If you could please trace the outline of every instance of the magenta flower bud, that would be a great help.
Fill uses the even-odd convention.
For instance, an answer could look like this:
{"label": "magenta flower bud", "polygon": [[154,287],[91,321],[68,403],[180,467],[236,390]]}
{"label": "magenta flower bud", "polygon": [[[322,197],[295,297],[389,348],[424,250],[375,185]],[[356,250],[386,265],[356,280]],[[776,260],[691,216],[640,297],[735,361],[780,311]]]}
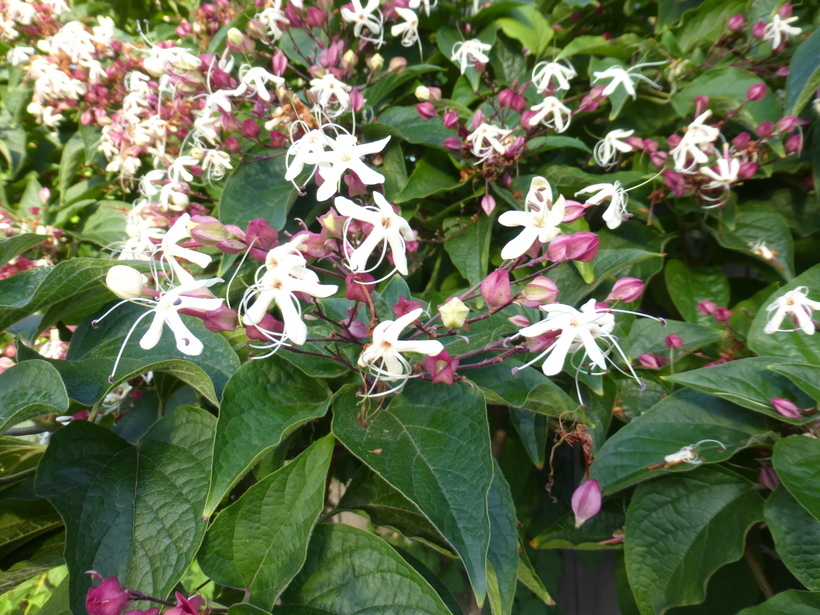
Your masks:
{"label": "magenta flower bud", "polygon": [[462,149],[462,142],[460,138],[456,137],[449,137],[444,140],[443,145],[448,149],[455,152],[460,152]]}
{"label": "magenta flower bud", "polygon": [[785,66],[781,66],[776,70],[775,75],[776,76],[780,78],[786,78],[789,76],[790,72],[790,67],[787,65],[783,65]]}
{"label": "magenta flower bud", "polygon": [[571,200],[565,200],[565,215],[561,222],[568,223],[578,219],[584,215],[586,209],[585,204]]}
{"label": "magenta flower bud", "polygon": [[521,292],[518,300],[523,306],[534,308],[547,304],[555,302],[559,294],[559,290],[555,283],[549,278],[545,276],[538,276],[529,282]]}
{"label": "magenta flower bud", "polygon": [[364,97],[361,93],[360,88],[354,87],[350,93],[350,101],[351,109],[356,112],[360,111],[364,105],[365,101]]}
{"label": "magenta flower bud", "polygon": [[590,232],[578,232],[571,235],[567,247],[566,256],[568,260],[575,260],[581,262],[589,262],[594,259],[598,252],[600,240],[597,234]]}
{"label": "magenta flower bud", "polygon": [[234,331],[238,325],[238,313],[224,305],[218,308],[207,312],[198,314],[201,318],[204,325],[211,331],[217,333],[224,331]]}
{"label": "magenta flower bud", "polygon": [[669,136],[667,140],[667,141],[669,148],[673,148],[677,146],[680,142],[682,138],[678,135],[674,135],[674,134],[670,136]]}
{"label": "magenta flower bud", "polygon": [[676,196],[682,196],[685,192],[686,188],[686,184],[685,180],[681,174],[671,169],[667,169],[663,171],[664,183]]}
{"label": "magenta flower bud", "polygon": [[482,209],[487,215],[491,215],[494,210],[496,206],[496,202],[494,198],[489,194],[485,194],[481,200],[481,205]]}
{"label": "magenta flower bud", "polygon": [[159,611],[158,607],[153,607],[144,610],[134,609],[125,612],[124,615],[158,615]]}
{"label": "magenta flower bud", "polygon": [[678,349],[682,348],[683,344],[683,340],[680,335],[676,334],[669,334],[665,339],[665,344],[668,349],[672,349],[673,348]]}
{"label": "magenta flower bud", "polygon": [[190,235],[196,241],[203,245],[212,246],[231,238],[231,234],[225,226],[215,218],[208,216],[201,216],[202,222],[189,228]]}
{"label": "magenta flower bud", "polygon": [[752,36],[757,39],[762,39],[766,33],[766,29],[767,23],[763,21],[758,21],[753,25],[752,32]]}
{"label": "magenta flower bud", "polygon": [[643,139],[643,149],[646,154],[652,154],[658,151],[659,147],[659,143],[657,141],[649,139]]}
{"label": "magenta flower bud", "polygon": [[41,202],[45,203],[49,200],[51,196],[51,190],[47,187],[42,187],[38,192],[38,196]]}
{"label": "magenta flower bud", "polygon": [[327,14],[316,7],[308,7],[307,12],[306,23],[312,28],[323,28],[327,20]]}
{"label": "magenta flower bud", "polygon": [[471,123],[473,130],[476,130],[479,126],[485,122],[485,117],[481,109],[478,109],[471,119]]}
{"label": "magenta flower bud", "polygon": [[[85,606],[89,615],[119,615],[121,611],[125,608],[130,601],[130,595],[128,590],[121,586],[117,577],[110,577],[103,580],[100,585],[89,588],[86,597]],[[93,571],[88,572],[94,576],[95,580],[99,580],[103,578],[97,573]]]}
{"label": "magenta flower bud", "polygon": [[801,134],[795,134],[788,138],[784,144],[785,150],[789,153],[795,153],[801,151],[803,147],[803,140]]}
{"label": "magenta flower bud", "polygon": [[407,66],[407,59],[402,57],[394,57],[389,61],[388,68],[388,72],[395,73],[400,73],[404,71]]}
{"label": "magenta flower bud", "polygon": [[773,468],[769,466],[765,466],[761,468],[759,475],[759,482],[769,490],[773,491],[780,485],[780,480]]}
{"label": "magenta flower bud", "polygon": [[522,328],[531,325],[530,320],[526,316],[522,315],[516,315],[514,316],[508,317],[508,321],[517,326]]}
{"label": "magenta flower bud", "polygon": [[706,300],[698,303],[697,306],[698,312],[702,315],[713,315],[717,309],[717,305],[711,301]]}
{"label": "magenta flower bud", "polygon": [[427,120],[437,116],[435,108],[433,104],[429,102],[424,102],[417,104],[417,112],[419,116],[423,119]]}
{"label": "magenta flower bud", "polygon": [[738,33],[744,31],[746,27],[746,21],[745,17],[741,14],[734,14],[729,20],[727,26],[729,31],[734,33]]}
{"label": "magenta flower bud", "polygon": [[632,277],[625,277],[616,281],[606,300],[609,301],[616,301],[621,300],[630,303],[638,299],[644,291],[645,286],[642,280]]}
{"label": "magenta flower bud", "polygon": [[663,167],[668,156],[667,152],[660,152],[656,152],[650,155],[650,161],[654,166],[659,167]]}
{"label": "magenta flower bud", "polygon": [[714,317],[717,322],[727,322],[733,315],[732,311],[725,307],[721,306],[716,308],[714,313]]}
{"label": "magenta flower bud", "polygon": [[354,320],[347,328],[349,333],[355,337],[361,339],[368,337],[368,328],[366,324],[358,320]]}
{"label": "magenta flower bud", "polygon": [[763,99],[766,93],[767,89],[766,85],[762,83],[751,85],[747,91],[746,100],[747,102],[754,101],[758,101]]}
{"label": "magenta flower bud", "polygon": [[272,61],[272,69],[274,74],[278,76],[282,76],[285,72],[288,66],[288,59],[281,51],[277,51],[277,53],[273,56]]}
{"label": "magenta flower bud", "polygon": [[660,369],[663,365],[663,360],[653,354],[648,353],[644,353],[638,356],[638,360],[641,366],[652,369]]}
{"label": "magenta flower bud", "polygon": [[793,402],[787,399],[776,397],[771,400],[772,407],[781,415],[787,418],[796,419],[801,417],[802,410]]}
{"label": "magenta flower bud", "polygon": [[449,129],[453,129],[457,127],[459,122],[459,116],[454,111],[449,111],[444,114],[443,119],[443,123],[445,127]]}
{"label": "magenta flower bud", "polygon": [[751,141],[751,135],[747,132],[742,132],[735,137],[732,141],[732,143],[736,149],[740,151],[747,149]]}
{"label": "magenta flower bud", "polygon": [[695,105],[695,115],[698,116],[702,114],[709,106],[709,97],[704,95],[700,95],[695,97],[694,101]]}
{"label": "magenta flower bud", "polygon": [[242,133],[245,138],[250,139],[256,139],[259,135],[261,131],[261,126],[251,119],[249,118],[244,120],[242,126]]}
{"label": "magenta flower bud", "polygon": [[193,25],[186,21],[183,21],[176,29],[176,33],[179,38],[183,38],[191,34],[193,30]]}
{"label": "magenta flower bud", "polygon": [[797,126],[799,121],[797,117],[789,115],[784,117],[776,123],[775,128],[777,132],[788,133],[794,130]]}
{"label": "magenta flower bud", "polygon": [[367,303],[369,299],[375,278],[369,274],[365,273],[348,273],[345,279],[345,297],[349,300]]}
{"label": "magenta flower bud", "polygon": [[786,2],[778,8],[777,12],[779,16],[783,19],[787,19],[793,15],[793,6],[790,2]]}
{"label": "magenta flower bud", "polygon": [[572,509],[575,516],[575,527],[579,528],[589,519],[597,515],[601,508],[602,498],[600,483],[596,480],[592,479],[585,482],[576,489],[571,498]]}
{"label": "magenta flower bud", "polygon": [[562,262],[569,259],[567,257],[567,250],[569,242],[571,236],[567,235],[558,235],[550,241],[547,251],[547,259],[553,262]]}
{"label": "magenta flower bud", "polygon": [[454,381],[459,363],[457,359],[451,357],[447,351],[445,350],[434,356],[429,356],[425,358],[424,363],[426,369],[432,377],[432,382],[452,385]]}
{"label": "magenta flower bud", "polygon": [[284,324],[280,321],[276,320],[271,314],[265,314],[260,322],[255,326],[245,325],[245,332],[249,339],[257,341],[270,342],[270,335],[264,332],[270,332],[280,334],[284,332]]}
{"label": "magenta flower bud", "polygon": [[391,308],[394,314],[398,319],[410,312],[423,307],[423,303],[416,301],[408,301],[405,297],[401,296],[396,304]]}
{"label": "magenta flower bud", "polygon": [[528,131],[535,129],[531,123],[532,118],[536,116],[537,112],[529,110],[522,114],[520,121],[520,125],[523,130]]}
{"label": "magenta flower bud", "polygon": [[636,136],[625,138],[624,142],[631,147],[634,151],[638,151],[644,149],[644,140]]}
{"label": "magenta flower bud", "polygon": [[758,169],[758,164],[754,162],[746,162],[741,164],[738,174],[738,178],[741,180],[745,180],[750,179],[755,175]]}
{"label": "magenta flower bud", "polygon": [[480,286],[481,295],[492,311],[505,306],[510,303],[512,298],[509,271],[502,269],[498,269],[487,276],[482,282]]}
{"label": "magenta flower bud", "polygon": [[507,88],[501,91],[500,91],[497,97],[500,108],[511,108],[513,99],[516,95],[515,91],[511,88]]}

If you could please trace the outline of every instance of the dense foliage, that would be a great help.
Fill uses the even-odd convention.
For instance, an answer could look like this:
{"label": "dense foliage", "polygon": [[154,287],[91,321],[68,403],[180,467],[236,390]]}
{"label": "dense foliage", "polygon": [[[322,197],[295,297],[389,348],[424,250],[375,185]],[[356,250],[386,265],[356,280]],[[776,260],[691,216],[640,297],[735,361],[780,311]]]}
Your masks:
{"label": "dense foliage", "polygon": [[170,615],[296,613],[560,613],[561,550],[608,551],[617,561],[615,580],[590,576],[584,593],[615,584],[621,613],[717,613],[810,613],[820,609],[820,384],[820,354],[814,316],[819,307],[820,59],[819,8],[767,0],[431,2],[427,0],[268,0],[181,4],[0,0],[0,155],[0,336],[0,612]]}

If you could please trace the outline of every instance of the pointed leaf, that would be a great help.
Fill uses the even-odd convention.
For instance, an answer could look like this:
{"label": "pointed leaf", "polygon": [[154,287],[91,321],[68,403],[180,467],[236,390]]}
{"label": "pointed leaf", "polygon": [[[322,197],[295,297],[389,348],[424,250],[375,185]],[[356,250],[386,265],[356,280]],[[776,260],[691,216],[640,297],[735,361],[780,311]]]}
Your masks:
{"label": "pointed leaf", "polygon": [[763,502],[756,490],[756,485],[733,473],[714,467],[702,467],[694,472],[641,485],[636,490],[627,513],[625,550],[626,566],[630,585],[642,614],[663,614],[671,607],[699,603],[704,600],[707,581],[718,568],[741,557],[744,551],[746,531],[763,517]]}
{"label": "pointed leaf", "polygon": [[692,446],[704,439],[717,440],[725,446],[725,451],[716,442],[706,442],[699,448],[699,457],[707,463],[714,463],[728,459],[737,451],[754,444],[754,438],[766,433],[766,421],[764,417],[749,412],[733,404],[693,390],[683,389],[665,398],[648,411],[625,426],[608,439],[597,454],[595,463],[591,467],[591,477],[599,481],[604,492],[611,493],[652,477],[669,472],[689,471],[698,466],[682,463],[667,468],[648,468],[663,462],[665,456],[678,452],[683,446]]}
{"label": "pointed leaf", "polygon": [[762,604],[757,606],[745,609],[737,615],[816,615],[820,609],[820,592],[810,592],[794,590],[788,590],[774,596]]}
{"label": "pointed leaf", "polygon": [[12,259],[38,245],[47,237],[33,233],[23,233],[0,241],[0,267],[4,266]]}
{"label": "pointed leaf", "polygon": [[244,228],[254,219],[264,218],[273,229],[280,230],[285,226],[288,212],[298,196],[298,190],[291,182],[284,179],[286,171],[286,158],[281,156],[240,164],[236,167],[226,181],[219,205],[219,219],[226,224],[231,224]]}
{"label": "pointed leaf", "polygon": [[801,390],[811,397],[817,402],[820,402],[820,366],[816,365],[789,363],[779,363],[774,365],[770,366],[771,370],[787,377]]}
{"label": "pointed leaf", "polygon": [[489,601],[494,615],[510,615],[516,590],[519,563],[518,559],[518,538],[516,512],[509,485],[497,463],[494,459],[494,476],[488,495],[488,507],[491,533],[488,554],[488,591]]}
{"label": "pointed leaf", "polygon": [[131,445],[103,427],[84,421],[76,421],[55,432],[38,468],[36,490],[55,505],[66,525],[65,558],[69,568],[71,605],[74,612],[82,612],[86,592],[92,582],[86,570],[96,570],[104,576],[117,576],[124,586],[163,598],[169,593],[193,559],[206,529],[206,523],[202,517],[213,443],[214,417],[203,410],[183,405],[156,423],[137,445]]}
{"label": "pointed leaf", "polygon": [[686,266],[682,261],[671,260],[667,263],[664,273],[666,283],[672,300],[678,310],[686,321],[706,326],[714,325],[714,318],[710,315],[702,315],[696,308],[699,301],[709,300],[720,306],[726,306],[730,300],[728,278],[717,268],[704,268],[694,269]]}
{"label": "pointed leaf", "polygon": [[362,426],[358,418],[361,402],[349,387],[334,403],[332,431],[349,450],[417,505],[462,558],[480,602],[486,592],[486,560],[490,537],[490,525],[487,510],[487,494],[494,475],[484,399],[480,392],[463,383],[446,386],[416,381],[408,384],[399,396]]}
{"label": "pointed leaf", "polygon": [[341,524],[327,524],[316,527],[311,541],[305,565],[284,594],[276,611],[285,615],[356,615],[365,613],[375,615],[450,615],[450,611],[428,583],[383,540],[365,531]]}
{"label": "pointed leaf", "polygon": [[773,467],[784,485],[795,499],[813,515],[816,519],[820,520],[820,441],[813,438],[800,436],[793,436],[777,441],[772,458]]}
{"label": "pointed leaf", "polygon": [[298,572],[305,560],[310,534],[324,506],[325,481],[335,442],[333,436],[326,436],[316,442],[289,464],[255,484],[234,503],[219,514],[208,531],[198,557],[203,572],[218,584],[250,591],[250,604],[269,610],[273,608],[279,595]]}
{"label": "pointed leaf", "polygon": [[289,431],[309,420],[323,416],[327,410],[331,393],[324,382],[310,377],[295,366],[280,357],[275,356],[268,359],[246,363],[239,369],[226,386],[217,425],[215,450],[213,462],[213,478],[205,515],[210,516],[227,493],[265,451],[278,444]]}
{"label": "pointed leaf", "polygon": [[820,562],[817,557],[820,547],[820,521],[814,517],[790,495],[784,487],[780,486],[767,500],[764,513],[767,524],[772,534],[778,554],[789,569],[806,588],[815,591],[820,591]]}
{"label": "pointed leaf", "polygon": [[523,409],[510,407],[510,420],[518,434],[527,453],[534,465],[541,469],[544,465],[548,426],[547,425],[547,417]]}
{"label": "pointed leaf", "polygon": [[447,239],[443,245],[454,265],[461,275],[472,285],[478,284],[487,276],[489,259],[491,234],[493,223],[493,216],[482,216],[475,221],[458,218],[448,218],[445,222],[445,234]]}
{"label": "pointed leaf", "polygon": [[[63,414],[68,410],[69,400],[65,387],[57,370],[45,361],[27,361],[13,366],[0,374],[0,433],[18,423],[50,413]],[[38,386],[31,386],[34,382]]]}
{"label": "pointed leaf", "polygon": [[576,406],[570,397],[538,368],[524,368],[512,375],[511,370],[524,364],[521,360],[510,358],[501,363],[468,371],[469,380],[480,388],[491,403],[520,408],[548,416],[559,416]]}

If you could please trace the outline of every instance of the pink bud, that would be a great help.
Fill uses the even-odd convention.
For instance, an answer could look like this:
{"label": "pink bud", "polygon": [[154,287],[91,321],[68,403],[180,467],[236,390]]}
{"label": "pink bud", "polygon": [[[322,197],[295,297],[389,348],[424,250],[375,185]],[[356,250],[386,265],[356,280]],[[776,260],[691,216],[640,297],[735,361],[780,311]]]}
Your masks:
{"label": "pink bud", "polygon": [[523,130],[528,131],[532,130],[534,128],[531,122],[532,118],[536,116],[536,111],[528,110],[522,114],[520,121],[520,125]]}
{"label": "pink bud", "polygon": [[456,137],[449,137],[444,140],[443,145],[448,149],[455,152],[460,152],[462,149],[462,142],[460,138]]}
{"label": "pink bud", "polygon": [[514,90],[510,88],[507,88],[501,91],[500,91],[497,97],[500,108],[512,108],[512,100],[516,94]]}
{"label": "pink bud", "polygon": [[758,169],[758,164],[754,162],[746,162],[741,164],[738,174],[738,178],[741,180],[745,180],[750,179],[755,175]]}
{"label": "pink bud", "polygon": [[777,12],[779,16],[783,19],[787,19],[793,15],[793,6],[790,2],[786,2],[779,7]]}
{"label": "pink bud", "polygon": [[441,100],[442,94],[441,88],[434,86],[428,86],[429,96],[429,101],[437,101]]}
{"label": "pink bud", "polygon": [[[784,79],[788,77],[790,73],[790,67],[787,65],[783,65],[776,69],[775,76],[780,78],[784,78]],[[783,45],[786,43],[780,43]]]}
{"label": "pink bud", "polygon": [[327,20],[327,14],[316,7],[308,7],[307,12],[306,23],[312,28],[323,28]]}
{"label": "pink bud", "polygon": [[360,88],[355,87],[351,90],[349,98],[350,100],[351,109],[356,112],[360,111],[364,105],[365,99],[361,92]]}
{"label": "pink bud", "polygon": [[144,610],[134,609],[125,612],[124,615],[158,615],[159,611],[158,607],[153,607]]}
{"label": "pink bud", "polygon": [[270,342],[270,335],[264,332],[268,332],[280,334],[284,332],[284,324],[276,319],[270,314],[265,314],[262,320],[255,326],[245,325],[245,331],[248,338],[257,341]]}
{"label": "pink bud", "polygon": [[750,86],[747,92],[746,99],[747,102],[752,101],[758,101],[763,99],[766,93],[767,89],[766,85],[762,83],[758,83]]}
{"label": "pink bud", "polygon": [[653,354],[645,353],[639,355],[638,360],[641,366],[652,369],[660,369],[663,365],[663,360]]}
{"label": "pink bud", "polygon": [[579,486],[574,492],[571,498],[572,509],[575,516],[575,527],[578,528],[589,519],[595,516],[601,509],[602,498],[600,485],[597,480],[591,479]]}
{"label": "pink bud", "polygon": [[408,301],[403,295],[391,309],[397,318],[403,316],[412,311],[423,307],[423,303],[416,301]]}
{"label": "pink bud", "polygon": [[425,358],[424,363],[426,369],[432,377],[432,382],[452,385],[454,381],[459,363],[457,359],[451,357],[448,352],[444,350],[436,356],[429,356]]}
{"label": "pink bud", "polygon": [[727,26],[730,32],[737,33],[742,32],[746,27],[746,22],[745,17],[741,14],[734,14],[729,20]]}
{"label": "pink bud", "polygon": [[629,303],[638,299],[644,291],[645,287],[644,283],[639,279],[631,277],[625,277],[616,281],[611,291],[606,300],[609,301],[616,301],[620,300]]}
{"label": "pink bud", "polygon": [[274,74],[278,76],[282,76],[285,72],[288,66],[288,62],[287,58],[281,51],[277,51],[277,53],[273,56],[272,61],[272,69]]}
{"label": "pink bud", "polygon": [[482,209],[488,216],[492,214],[496,206],[496,202],[493,196],[489,194],[485,194],[481,200],[481,205]]}
{"label": "pink bud", "polygon": [[733,315],[732,311],[725,307],[721,306],[715,309],[714,313],[714,317],[717,322],[727,322]]}
{"label": "pink bud", "polygon": [[706,300],[698,303],[697,306],[698,312],[702,315],[711,315],[715,313],[717,306],[714,302]]}
{"label": "pink bud", "polygon": [[453,129],[458,126],[459,120],[458,114],[452,111],[449,111],[444,114],[443,119],[443,125],[449,129]]}
{"label": "pink bud", "polygon": [[773,491],[780,485],[780,480],[773,468],[768,466],[765,466],[761,468],[759,475],[759,482],[769,490]]}
{"label": "pink bud", "polygon": [[261,127],[252,119],[248,118],[243,121],[242,128],[242,133],[245,138],[250,139],[256,139],[259,135],[261,131]]}
{"label": "pink bud", "polygon": [[642,138],[635,136],[625,138],[624,142],[631,147],[634,151],[638,151],[644,149],[644,142]]}
{"label": "pink bud", "polygon": [[752,35],[754,38],[761,39],[764,37],[766,30],[766,26],[767,26],[766,22],[762,21],[757,21],[754,25],[752,29]]}
{"label": "pink bud", "polygon": [[774,409],[781,415],[787,418],[796,419],[800,418],[802,410],[793,402],[787,399],[776,397],[771,400],[771,403]]}
{"label": "pink bud", "polygon": [[775,127],[778,132],[789,133],[797,127],[799,121],[797,116],[786,116],[778,121]]}
{"label": "pink bud", "polygon": [[190,234],[193,239],[203,245],[213,246],[232,237],[228,230],[227,227],[216,219],[209,216],[198,216],[202,221],[189,229]]}
{"label": "pink bud", "polygon": [[669,334],[665,339],[665,344],[668,349],[672,349],[673,348],[678,349],[682,348],[683,344],[683,340],[680,335],[676,334]]}
{"label": "pink bud", "polygon": [[371,289],[374,287],[375,278],[369,274],[365,273],[348,273],[345,279],[345,297],[349,300],[368,303]]}
{"label": "pink bud", "polygon": [[555,283],[549,278],[544,276],[537,276],[526,285],[522,291],[518,300],[523,306],[534,308],[547,304],[555,302],[559,294],[559,290]]}
{"label": "pink bud", "polygon": [[650,162],[657,167],[663,167],[668,156],[667,152],[659,151],[661,152],[656,152],[650,155]]}
{"label": "pink bud", "polygon": [[402,73],[407,66],[407,59],[402,57],[394,57],[389,61],[388,68],[388,72],[395,73]]}
{"label": "pink bud", "polygon": [[485,122],[485,117],[481,109],[478,109],[471,119],[471,122],[473,130],[477,129],[479,126]]}
{"label": "pink bud", "polygon": [[43,187],[38,191],[38,196],[41,202],[45,203],[49,200],[51,196],[51,190],[47,187]]}
{"label": "pink bud", "polygon": [[584,215],[586,209],[585,204],[571,200],[565,200],[565,215],[561,222],[568,223],[578,219]]}
{"label": "pink bud", "polygon": [[423,119],[427,120],[437,116],[435,108],[430,102],[423,102],[418,104],[417,105],[417,112],[419,116]]}
{"label": "pink bud", "polygon": [[505,306],[510,303],[512,298],[509,271],[502,269],[498,269],[487,276],[481,284],[480,289],[482,296],[492,311]]}
{"label": "pink bud", "polygon": [[742,132],[735,137],[732,141],[732,143],[736,149],[740,151],[747,149],[751,140],[751,135],[747,132]]}
{"label": "pink bud", "polygon": [[224,331],[234,331],[238,324],[238,313],[224,305],[216,309],[208,311],[201,315],[202,321],[206,328],[213,332],[218,333]]}
{"label": "pink bud", "polygon": [[97,580],[102,580],[100,585],[89,588],[86,597],[85,606],[89,615],[118,615],[127,605],[130,601],[129,591],[125,588],[121,586],[117,577],[110,577],[103,580],[101,576],[97,573],[93,571],[88,571]]}
{"label": "pink bud", "polygon": [[803,140],[801,134],[795,134],[788,138],[784,144],[785,150],[789,153],[795,153],[801,151],[803,146]]}
{"label": "pink bud", "polygon": [[600,239],[597,234],[590,232],[577,232],[570,236],[566,253],[567,260],[575,260],[581,262],[589,262],[594,259],[598,252]]}
{"label": "pink bud", "polygon": [[674,134],[670,136],[669,136],[667,140],[668,145],[671,149],[675,147],[680,143],[681,139],[682,138],[678,135],[674,135]]}
{"label": "pink bud", "polygon": [[700,116],[709,106],[709,97],[704,95],[700,95],[695,97],[694,101],[695,105],[695,115]]}

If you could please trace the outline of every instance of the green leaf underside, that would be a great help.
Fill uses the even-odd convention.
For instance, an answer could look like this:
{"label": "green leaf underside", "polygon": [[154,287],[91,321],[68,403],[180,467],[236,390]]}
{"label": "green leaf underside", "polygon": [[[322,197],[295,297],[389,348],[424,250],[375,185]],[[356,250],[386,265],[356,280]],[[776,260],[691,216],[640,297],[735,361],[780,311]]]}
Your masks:
{"label": "green leaf underside", "polygon": [[637,603],[642,614],[662,614],[674,606],[696,604],[704,600],[707,581],[718,568],[741,557],[745,547],[745,534],[752,525],[762,519],[763,502],[756,490],[755,484],[720,468],[703,467],[694,472],[641,485],[636,490],[627,513],[625,552],[627,574]]}
{"label": "green leaf underside", "polygon": [[648,411],[628,424],[608,439],[601,448],[591,469],[591,476],[599,481],[604,492],[611,493],[652,477],[671,472],[689,471],[697,467],[683,462],[666,469],[660,467],[649,471],[648,467],[663,462],[665,456],[678,452],[683,446],[692,446],[702,440],[713,439],[722,443],[726,449],[713,442],[702,443],[698,455],[706,463],[714,463],[728,459],[737,451],[751,445],[754,438],[766,432],[766,421],[764,417],[747,411],[733,404],[693,390],[683,389],[665,398]]}
{"label": "green leaf underside", "polygon": [[219,514],[207,532],[198,560],[203,571],[216,583],[250,591],[250,604],[270,610],[281,592],[298,572],[305,560],[310,534],[323,509],[326,476],[334,446],[334,437],[328,436],[317,441],[293,461],[253,486],[234,503]]}
{"label": "green leaf underside", "polygon": [[472,583],[474,592],[480,601],[486,592],[486,560],[490,537],[490,526],[487,509],[487,495],[493,476],[489,436],[484,399],[478,391],[465,384],[457,383],[449,387],[417,381],[408,384],[401,395],[373,416],[363,428],[357,417],[360,401],[349,387],[334,403],[333,432],[350,451],[417,505],[461,557]]}
{"label": "green leaf underside", "polygon": [[450,615],[450,611],[428,583],[385,542],[371,533],[341,524],[318,525],[313,534],[304,566],[283,595],[275,611],[284,615]]}
{"label": "green leaf underside", "polygon": [[216,433],[212,483],[205,512],[206,516],[210,516],[230,489],[266,450],[278,444],[289,431],[309,420],[323,416],[327,411],[330,399],[330,391],[324,381],[312,378],[284,359],[275,356],[264,360],[246,363],[234,375],[225,388]]}
{"label": "green leaf underside", "polygon": [[802,506],[796,501],[784,487],[780,485],[767,500],[764,512],[766,522],[772,534],[778,554],[789,569],[804,586],[813,591],[820,591],[820,561],[817,556],[820,551],[820,521],[815,518]]}
{"label": "green leaf underside", "polygon": [[206,528],[202,513],[209,474],[215,419],[202,409],[182,406],[156,423],[137,445],[132,446],[105,428],[83,421],[77,421],[56,432],[40,463],[36,486],[37,492],[50,500],[60,513],[66,525],[65,557],[70,573],[70,601],[74,612],[82,612],[86,592],[92,582],[86,570],[95,570],[105,577],[116,575],[124,586],[163,598],[168,594],[193,559]]}
{"label": "green leaf underside", "polygon": [[[45,361],[34,360],[23,362],[13,366],[0,375],[0,434],[15,424],[46,414],[62,414],[68,410],[69,401],[65,387],[57,370]],[[38,383],[35,388],[32,383]]]}

